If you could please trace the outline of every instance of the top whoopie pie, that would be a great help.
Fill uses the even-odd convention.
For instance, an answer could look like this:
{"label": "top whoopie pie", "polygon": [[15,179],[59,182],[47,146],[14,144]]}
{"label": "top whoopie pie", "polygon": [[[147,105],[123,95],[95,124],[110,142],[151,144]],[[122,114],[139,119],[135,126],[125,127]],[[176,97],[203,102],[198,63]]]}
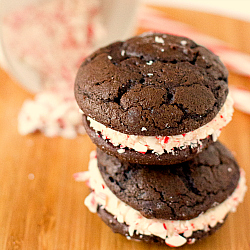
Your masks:
{"label": "top whoopie pie", "polygon": [[145,33],[123,42],[117,42],[96,51],[85,60],[78,71],[75,84],[75,95],[77,103],[84,114],[83,119],[86,131],[97,145],[108,153],[121,159],[144,164],[174,164],[192,158],[194,154],[199,152],[211,143],[216,140],[222,128],[230,121],[233,112],[231,99],[228,95],[228,87],[227,83],[228,71],[216,55],[207,49],[187,38],[167,34],[153,33]]}

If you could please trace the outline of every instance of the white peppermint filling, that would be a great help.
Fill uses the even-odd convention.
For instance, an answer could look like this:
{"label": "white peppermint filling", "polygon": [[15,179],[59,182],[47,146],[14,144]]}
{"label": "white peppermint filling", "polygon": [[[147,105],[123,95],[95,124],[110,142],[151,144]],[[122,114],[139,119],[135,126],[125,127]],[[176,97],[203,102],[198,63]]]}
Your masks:
{"label": "white peppermint filling", "polygon": [[[119,223],[126,223],[129,228],[129,235],[133,237],[133,234],[152,235],[165,239],[166,244],[173,246],[181,246],[187,242],[186,238],[192,236],[193,232],[199,230],[209,231],[209,227],[214,227],[218,223],[222,223],[229,212],[235,212],[239,203],[243,201],[244,195],[247,189],[244,171],[241,168],[241,174],[237,188],[234,191],[225,201],[208,210],[192,220],[172,220],[152,219],[148,219],[142,216],[138,211],[127,205],[115,196],[106,185],[101,175],[97,166],[96,152],[94,150],[91,154],[91,158],[89,164],[89,170],[85,172],[80,172],[75,175],[75,179],[78,181],[86,181],[90,188],[93,190],[85,200],[85,204],[92,213],[96,212],[99,205],[115,217]],[[192,240],[187,243],[194,243]]]}
{"label": "white peppermint filling", "polygon": [[[213,120],[199,128],[193,131],[184,134],[171,136],[152,136],[130,135],[125,134],[114,130],[96,121],[89,117],[86,118],[90,121],[90,126],[94,129],[96,133],[100,132],[103,139],[107,139],[115,146],[119,146],[121,149],[126,147],[145,154],[148,150],[152,150],[154,154],[155,153],[160,155],[166,152],[174,154],[174,148],[177,148],[181,150],[189,146],[193,148],[199,146],[201,149],[202,145],[201,140],[206,138],[211,135],[214,141],[216,141],[220,134],[222,128],[228,124],[231,121],[233,113],[233,100],[229,94],[225,103],[219,112]],[[145,131],[148,129],[142,126],[141,131]],[[118,151],[119,153],[123,153],[123,151]]]}

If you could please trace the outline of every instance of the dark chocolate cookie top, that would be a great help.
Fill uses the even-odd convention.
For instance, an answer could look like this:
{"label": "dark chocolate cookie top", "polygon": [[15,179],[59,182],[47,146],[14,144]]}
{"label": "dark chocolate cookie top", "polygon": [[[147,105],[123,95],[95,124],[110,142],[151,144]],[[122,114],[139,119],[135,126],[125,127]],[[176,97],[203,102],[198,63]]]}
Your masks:
{"label": "dark chocolate cookie top", "polygon": [[230,152],[219,142],[215,142],[202,152],[190,161],[176,165],[163,168],[160,166],[153,166],[153,167],[125,162],[122,162],[116,158],[108,155],[99,149],[97,151],[98,167],[106,184],[115,195],[121,200],[138,211],[144,216],[148,218],[152,218],[172,220],[188,220],[196,217],[210,208],[219,204],[229,197],[235,189],[238,183],[240,174],[238,165]]}
{"label": "dark chocolate cookie top", "polygon": [[227,80],[228,72],[217,56],[207,49],[187,38],[165,34],[151,33],[146,33],[140,36],[135,37],[123,42],[117,42],[98,50],[88,57],[81,66],[76,77],[75,88],[75,95],[78,105],[86,115],[110,128],[127,134],[142,135],[173,135],[185,133],[196,129],[212,120],[218,112],[224,103],[228,92]]}

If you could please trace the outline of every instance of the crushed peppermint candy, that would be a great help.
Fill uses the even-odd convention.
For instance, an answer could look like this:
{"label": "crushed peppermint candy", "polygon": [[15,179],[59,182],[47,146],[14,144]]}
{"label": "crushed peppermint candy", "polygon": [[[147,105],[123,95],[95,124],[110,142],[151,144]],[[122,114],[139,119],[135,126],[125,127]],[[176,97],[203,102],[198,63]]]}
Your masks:
{"label": "crushed peppermint candy", "polygon": [[124,56],[125,54],[125,50],[122,50],[121,52],[121,56]]}
{"label": "crushed peppermint candy", "polygon": [[183,49],[183,53],[187,55],[188,54],[188,50],[187,49]]}
{"label": "crushed peppermint candy", "polygon": [[151,60],[145,63],[148,65],[152,65],[153,63],[153,61]]}
{"label": "crushed peppermint candy", "polygon": [[76,137],[77,133],[83,134],[85,131],[81,123],[81,114],[79,113],[77,105],[74,99],[66,99],[65,96],[56,94],[52,92],[43,92],[36,95],[34,100],[25,100],[18,116],[18,130],[21,135],[25,135],[39,131],[43,133],[49,137],[60,136],[68,138],[72,138]]}
{"label": "crushed peppermint candy", "polygon": [[155,41],[156,43],[160,43],[164,44],[164,42],[163,38],[159,37],[160,36],[155,36]]}
{"label": "crushed peppermint candy", "polygon": [[125,152],[125,149],[123,148],[121,148],[116,151],[121,154]]}
{"label": "crushed peppermint candy", "polygon": [[187,242],[187,239],[184,237],[178,234],[176,235],[174,235],[170,237],[168,237],[165,239],[165,243],[169,246],[172,247],[179,247],[183,245]]}
{"label": "crushed peppermint candy", "polygon": [[113,57],[109,55],[107,56],[109,60],[113,59],[111,58]]}
{"label": "crushed peppermint candy", "polygon": [[150,76],[153,76],[153,73],[149,73],[146,75]]}
{"label": "crushed peppermint candy", "polygon": [[187,242],[187,244],[194,244],[196,240],[195,238],[189,238]]}
{"label": "crushed peppermint candy", "polygon": [[185,46],[187,43],[187,41],[183,40],[179,43],[181,43],[181,45]]}
{"label": "crushed peppermint candy", "polygon": [[25,101],[19,115],[18,122],[18,126],[19,132],[23,135],[38,131],[42,132],[47,136],[60,136],[71,138],[84,131],[81,125],[81,118],[74,100],[74,82],[76,73],[80,65],[86,56],[93,51],[95,45],[105,37],[105,30],[100,20],[100,0],[91,1],[83,0],[68,1],[64,0],[53,0],[51,1],[45,1],[39,4],[27,5],[7,14],[4,18],[2,27],[7,51],[11,51],[11,56],[17,58],[40,76],[42,85],[42,92],[37,94],[34,100],[29,100]]}
{"label": "crushed peppermint candy", "polygon": [[31,174],[28,174],[28,179],[30,180],[34,180],[35,179],[35,175],[33,173],[29,173]]}

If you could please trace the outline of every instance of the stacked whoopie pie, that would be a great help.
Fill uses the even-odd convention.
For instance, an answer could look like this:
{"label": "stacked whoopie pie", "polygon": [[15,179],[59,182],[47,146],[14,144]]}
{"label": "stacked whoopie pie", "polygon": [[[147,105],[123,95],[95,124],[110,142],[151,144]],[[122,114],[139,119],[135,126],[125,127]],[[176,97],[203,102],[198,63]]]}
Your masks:
{"label": "stacked whoopie pie", "polygon": [[228,72],[217,56],[207,49],[184,37],[155,33],[146,33],[123,42],[117,42],[96,51],[85,60],[78,71],[75,84],[75,96],[78,104],[83,113],[83,123],[88,134],[98,148],[91,156],[88,171],[77,175],[77,179],[86,181],[91,189],[90,195],[86,198],[85,203],[92,212],[97,212],[102,219],[113,231],[124,235],[129,239],[137,239],[149,242],[158,242],[177,247],[188,243],[192,243],[213,233],[222,225],[229,212],[233,211],[243,199],[246,189],[244,173],[239,167],[231,153],[217,140],[222,128],[230,121],[233,113],[232,100],[228,93],[227,77]]}

